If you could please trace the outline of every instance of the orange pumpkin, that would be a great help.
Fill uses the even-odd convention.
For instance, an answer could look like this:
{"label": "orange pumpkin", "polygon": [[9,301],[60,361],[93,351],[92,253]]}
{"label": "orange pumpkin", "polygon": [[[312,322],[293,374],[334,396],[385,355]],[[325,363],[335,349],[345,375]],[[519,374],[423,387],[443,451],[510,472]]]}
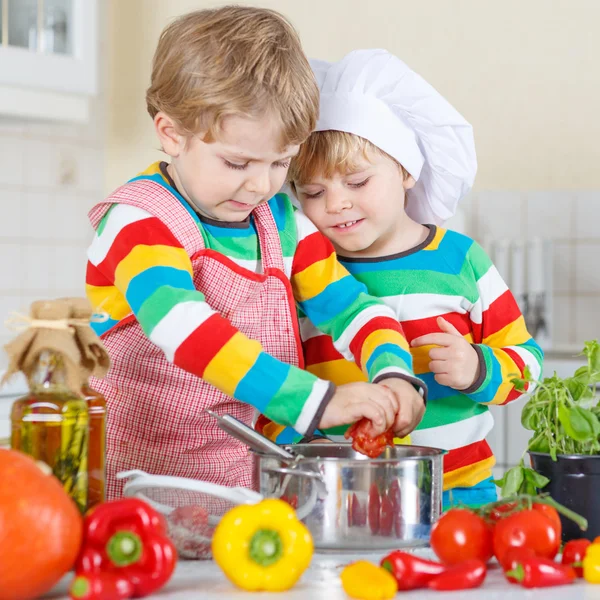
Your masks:
{"label": "orange pumpkin", "polygon": [[50,589],[71,569],[78,554],[82,537],[82,517],[77,508],[55,477],[43,471],[29,456],[17,451],[0,449],[0,597],[4,600],[26,600],[38,597]]}

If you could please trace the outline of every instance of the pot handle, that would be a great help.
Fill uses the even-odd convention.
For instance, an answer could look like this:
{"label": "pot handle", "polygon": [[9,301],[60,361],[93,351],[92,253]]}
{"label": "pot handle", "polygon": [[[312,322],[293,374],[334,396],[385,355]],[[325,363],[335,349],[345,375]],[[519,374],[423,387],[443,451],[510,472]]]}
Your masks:
{"label": "pot handle", "polygon": [[[311,489],[309,498],[304,504],[296,509],[297,519],[302,520],[308,516],[311,513],[317,502],[318,496],[318,485],[320,484],[324,486],[322,475],[320,473],[295,469],[272,467],[266,467],[261,470],[270,473],[276,473],[286,475],[286,480],[289,480],[289,476],[297,476],[309,478],[311,481]],[[285,482],[281,489],[282,495],[287,485]]]}
{"label": "pot handle", "polygon": [[266,472],[270,472],[282,474],[287,475],[293,475],[302,477],[306,477],[318,480],[322,482],[322,475],[316,472],[312,472],[295,469],[286,468],[264,467],[262,470]]}
{"label": "pot handle", "polygon": [[234,504],[254,504],[259,502],[264,498],[260,493],[244,488],[232,488],[204,481],[170,476],[151,475],[139,470],[121,472],[116,475],[116,479],[127,479],[123,491],[123,496],[138,496],[155,507],[158,511],[168,515],[174,508],[159,503],[148,498],[141,490],[156,487],[160,488],[193,491],[202,493],[227,500]]}

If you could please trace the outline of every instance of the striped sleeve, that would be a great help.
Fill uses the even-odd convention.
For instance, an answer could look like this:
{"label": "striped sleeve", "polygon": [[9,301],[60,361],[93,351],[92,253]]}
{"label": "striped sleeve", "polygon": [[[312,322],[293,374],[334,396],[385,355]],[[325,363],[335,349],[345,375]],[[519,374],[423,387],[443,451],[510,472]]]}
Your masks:
{"label": "striped sleeve", "polygon": [[293,428],[301,434],[312,434],[332,393],[335,386],[307,372],[282,362],[264,352],[260,343],[245,336],[226,319],[208,305],[203,294],[194,288],[192,264],[185,250],[164,223],[144,210],[126,205],[116,205],[105,216],[88,251],[87,293],[94,306],[104,308],[109,315],[108,322],[98,325],[97,332],[101,335],[130,313],[134,314],[148,338],[162,350],[169,361],[212,384],[226,394],[252,405],[270,418]]}
{"label": "striped sleeve", "polygon": [[523,377],[525,367],[529,367],[534,379],[539,379],[542,370],[543,352],[527,330],[525,322],[514,297],[494,265],[483,249],[475,241],[469,250],[467,257],[476,280],[478,298],[471,308],[470,315],[474,337],[474,347],[478,354],[480,363],[480,373],[476,382],[467,390],[462,391],[474,400],[481,403],[501,405],[506,404],[533,390],[531,385],[523,391],[518,391],[510,381],[516,377]]}
{"label": "striped sleeve", "polygon": [[379,299],[369,296],[365,285],[356,280],[338,261],[332,243],[321,234],[303,213],[295,211],[298,237],[298,244],[292,267],[292,285],[295,297],[301,309],[318,329],[332,338],[336,349],[348,360],[354,360],[371,382],[376,382],[391,376],[404,378],[410,381],[425,395],[426,389],[422,381],[414,376],[409,347],[395,313]]}

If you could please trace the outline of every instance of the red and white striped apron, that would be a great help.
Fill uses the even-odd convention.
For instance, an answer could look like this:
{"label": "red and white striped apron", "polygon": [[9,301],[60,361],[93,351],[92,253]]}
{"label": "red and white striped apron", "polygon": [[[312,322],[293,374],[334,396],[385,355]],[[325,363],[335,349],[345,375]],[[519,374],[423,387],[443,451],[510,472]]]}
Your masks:
{"label": "red and white striped apron", "polygon": [[[194,478],[231,486],[252,486],[251,460],[246,447],[219,429],[213,419],[203,411],[210,409],[220,414],[228,413],[251,426],[254,408],[222,393],[210,384],[169,362],[162,351],[146,337],[132,313],[102,337],[113,364],[104,380],[92,380],[92,386],[106,397],[107,405],[107,499],[121,497],[123,484],[114,478],[117,472],[138,468],[149,473]],[[207,303],[247,336],[261,343],[265,351],[282,361],[302,367],[302,355],[294,301],[290,282],[285,274],[280,238],[269,206],[265,202],[253,211],[262,257],[263,274],[257,274],[237,265],[226,256],[205,247],[199,226],[183,204],[163,186],[150,179],[138,179],[117,189],[112,196],[92,209],[88,215],[95,229],[113,203],[133,205],[147,211],[166,224],[185,249],[192,261],[195,288],[205,295]]]}

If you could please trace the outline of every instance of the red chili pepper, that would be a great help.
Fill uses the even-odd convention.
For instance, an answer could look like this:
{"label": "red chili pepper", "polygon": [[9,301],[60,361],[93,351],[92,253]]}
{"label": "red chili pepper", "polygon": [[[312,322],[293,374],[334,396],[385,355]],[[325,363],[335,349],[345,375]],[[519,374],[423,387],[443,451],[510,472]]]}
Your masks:
{"label": "red chili pepper", "polygon": [[371,458],[375,458],[381,455],[387,446],[394,446],[394,435],[391,429],[375,437],[371,435],[372,424],[368,419],[363,418],[352,425],[346,432],[344,436],[347,439],[352,438],[352,447],[355,451],[365,455]]}
{"label": "red chili pepper", "polygon": [[486,576],[487,570],[486,564],[482,561],[478,559],[470,559],[456,565],[447,568],[444,572],[433,579],[428,584],[428,588],[438,591],[447,591],[476,588],[482,584]]}
{"label": "red chili pepper", "polygon": [[506,552],[503,558],[502,566],[507,580],[513,583],[519,583],[512,573],[522,561],[537,556],[531,549],[524,547],[511,547]]}
{"label": "red chili pepper", "polygon": [[536,556],[522,559],[516,567],[512,571],[508,571],[505,575],[513,578],[525,588],[532,588],[551,587],[561,585],[570,584],[574,582],[576,578],[575,570],[570,566],[557,563],[550,559]]}
{"label": "red chili pepper", "polygon": [[561,561],[563,565],[572,566],[579,578],[583,577],[583,571],[582,562],[585,556],[587,548],[592,544],[588,539],[578,539],[576,540],[572,540],[566,543],[563,549],[562,557]]}
{"label": "red chili pepper", "polygon": [[399,591],[404,591],[417,589],[425,587],[432,579],[438,576],[446,571],[446,567],[440,563],[420,558],[406,552],[398,551],[394,551],[381,560],[381,566],[392,574],[396,580]]}
{"label": "red chili pepper", "polygon": [[69,597],[73,600],[124,600],[132,597],[133,593],[133,587],[130,582],[116,574],[110,573],[97,573],[99,574],[81,575],[76,576],[71,585],[69,591]]}
{"label": "red chili pepper", "polygon": [[177,557],[175,547],[166,534],[166,525],[162,516],[146,503],[136,498],[125,498],[98,505],[87,514],[84,521],[84,536],[80,553],[75,566],[76,577],[83,576],[91,578],[105,574],[111,574],[130,583],[132,589],[129,597],[141,597],[149,595],[163,587],[170,578],[175,568]]}

